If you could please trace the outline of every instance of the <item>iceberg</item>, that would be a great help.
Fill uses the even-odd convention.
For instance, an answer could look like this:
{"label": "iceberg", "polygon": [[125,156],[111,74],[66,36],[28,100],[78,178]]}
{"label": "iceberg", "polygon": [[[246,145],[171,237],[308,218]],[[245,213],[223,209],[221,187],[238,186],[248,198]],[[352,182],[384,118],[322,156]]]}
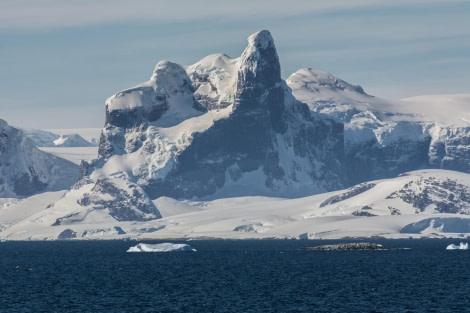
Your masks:
{"label": "iceberg", "polygon": [[468,243],[463,243],[462,241],[459,245],[451,244],[446,247],[446,250],[468,250]]}
{"label": "iceberg", "polygon": [[127,251],[128,252],[164,252],[185,251],[196,251],[194,248],[187,244],[162,243],[158,244],[150,244],[140,243],[135,246],[131,246]]}

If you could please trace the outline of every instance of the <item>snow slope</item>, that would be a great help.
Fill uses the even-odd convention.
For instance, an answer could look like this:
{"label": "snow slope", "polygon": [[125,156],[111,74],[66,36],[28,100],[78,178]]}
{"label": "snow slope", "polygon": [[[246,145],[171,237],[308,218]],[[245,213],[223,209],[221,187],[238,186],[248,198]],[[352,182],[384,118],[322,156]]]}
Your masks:
{"label": "snow slope", "polygon": [[411,122],[434,123],[444,126],[454,126],[465,127],[470,126],[470,113],[468,109],[470,102],[470,94],[425,95],[397,100],[389,100],[369,95],[359,85],[352,85],[329,73],[309,68],[299,70],[288,77],[286,81],[296,98],[308,104],[313,111],[329,115],[348,124],[367,127],[367,123],[380,125],[380,122]]}
{"label": "snow slope", "polygon": [[[9,240],[44,239],[117,239],[121,238],[146,239],[181,238],[230,238],[235,239],[260,238],[329,239],[333,238],[381,236],[387,238],[451,237],[464,238],[470,234],[470,174],[441,170],[427,170],[408,173],[393,179],[378,180],[352,187],[348,189],[304,198],[292,199],[257,197],[245,197],[221,199],[210,201],[200,201],[178,200],[165,197],[154,200],[163,217],[159,219],[138,222],[128,221],[119,222],[112,218],[105,209],[85,213],[68,212],[68,218],[60,219],[64,212],[55,210],[54,206],[41,210],[32,211],[29,217],[15,209],[23,202],[14,203],[0,210],[0,221],[8,221],[0,234],[0,238]],[[49,194],[51,201],[57,200],[58,194]]]}
{"label": "snow slope", "polygon": [[458,127],[470,127],[470,94],[445,94],[441,95],[425,95],[402,99],[415,114],[423,114],[429,120],[443,125],[450,126],[450,125]]}

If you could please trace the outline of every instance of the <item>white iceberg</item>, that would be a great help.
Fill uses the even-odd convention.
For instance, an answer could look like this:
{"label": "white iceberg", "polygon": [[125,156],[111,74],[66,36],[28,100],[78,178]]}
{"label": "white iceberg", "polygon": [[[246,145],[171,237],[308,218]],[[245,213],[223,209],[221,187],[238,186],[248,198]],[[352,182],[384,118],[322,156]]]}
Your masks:
{"label": "white iceberg", "polygon": [[451,244],[446,247],[446,250],[468,250],[468,243],[463,243],[462,241],[459,245]]}
{"label": "white iceberg", "polygon": [[140,243],[135,246],[130,247],[127,251],[128,252],[163,252],[186,251],[197,251],[189,245],[187,244],[162,243],[158,244],[150,244]]}

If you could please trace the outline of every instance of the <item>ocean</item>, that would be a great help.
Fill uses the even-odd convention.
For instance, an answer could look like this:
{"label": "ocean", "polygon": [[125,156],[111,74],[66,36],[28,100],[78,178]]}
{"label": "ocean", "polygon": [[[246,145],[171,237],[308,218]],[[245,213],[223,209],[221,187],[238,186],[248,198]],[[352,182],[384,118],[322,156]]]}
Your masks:
{"label": "ocean", "polygon": [[0,312],[238,312],[470,312],[470,251],[448,251],[444,248],[451,243],[459,244],[459,240],[424,240],[408,239],[404,240],[374,240],[392,249],[385,251],[305,251],[304,247],[348,241],[266,240],[196,240],[176,243],[189,243],[197,252],[125,253],[128,248],[139,243],[131,241],[67,241],[45,242],[0,242]]}

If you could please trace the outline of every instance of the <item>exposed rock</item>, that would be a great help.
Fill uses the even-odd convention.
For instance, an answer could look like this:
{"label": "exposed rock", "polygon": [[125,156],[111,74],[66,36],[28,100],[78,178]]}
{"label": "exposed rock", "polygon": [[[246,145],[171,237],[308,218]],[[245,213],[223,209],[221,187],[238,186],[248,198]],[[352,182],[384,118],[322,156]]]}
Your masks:
{"label": "exposed rock", "polygon": [[352,187],[348,189],[342,194],[333,196],[327,199],[320,204],[320,207],[322,207],[342,201],[346,200],[364,192],[373,188],[377,184],[373,183],[364,183]]}
{"label": "exposed rock", "polygon": [[98,179],[93,185],[90,192],[83,193],[77,202],[81,207],[90,207],[94,209],[107,209],[110,215],[118,221],[146,221],[162,217],[158,210],[142,189],[142,188],[135,184],[127,182],[125,185],[117,184],[111,179]]}
{"label": "exposed rock", "polygon": [[470,214],[470,192],[469,187],[454,180],[449,179],[443,180],[432,177],[428,177],[417,180],[412,180],[399,190],[389,195],[387,199],[401,198],[404,202],[411,204],[419,212],[427,210],[440,213],[451,213]]}

